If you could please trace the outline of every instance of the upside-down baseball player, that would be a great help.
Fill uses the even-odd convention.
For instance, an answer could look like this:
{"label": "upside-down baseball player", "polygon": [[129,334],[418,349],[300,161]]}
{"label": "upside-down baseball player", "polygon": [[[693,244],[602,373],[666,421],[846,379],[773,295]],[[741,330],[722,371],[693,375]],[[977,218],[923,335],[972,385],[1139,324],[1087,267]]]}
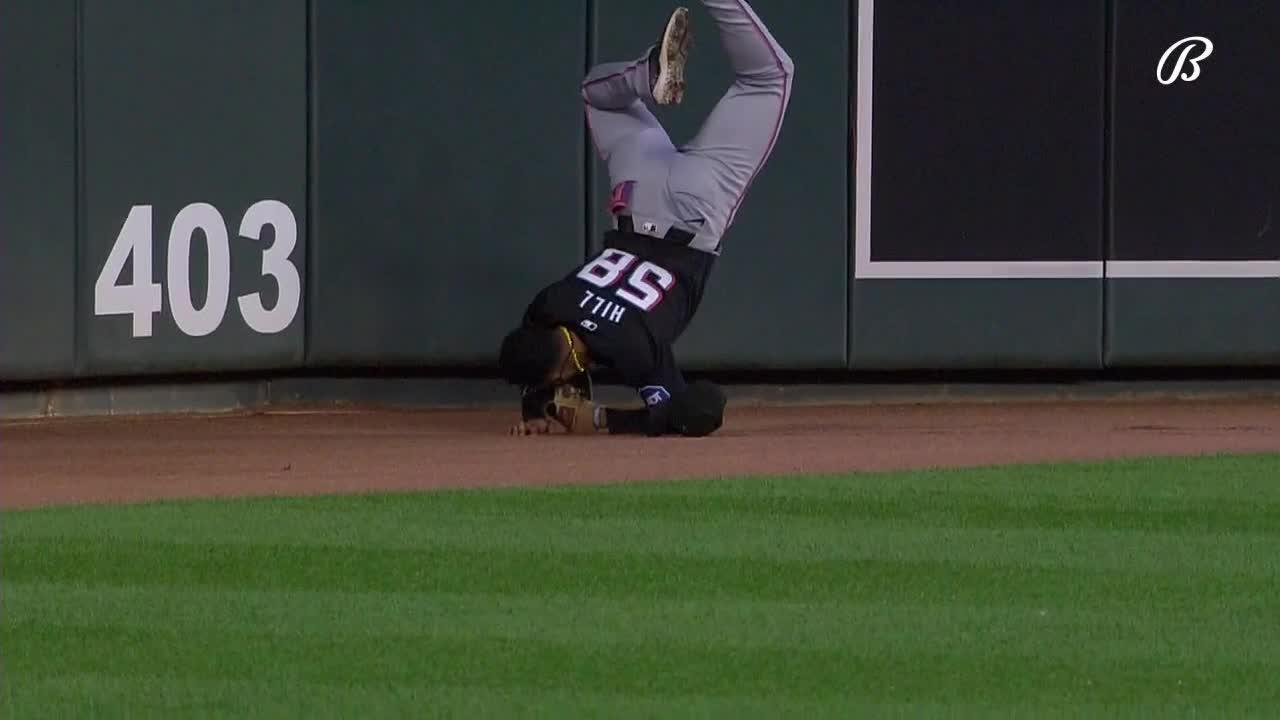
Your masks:
{"label": "upside-down baseball player", "polygon": [[[692,36],[688,9],[676,8],[658,42],[636,61],[596,65],[581,86],[594,143],[607,165],[612,187],[610,207],[614,228],[605,234],[603,252],[536,294],[519,327],[505,336],[498,361],[506,381],[522,388],[522,421],[511,429],[516,435],[550,433],[554,423],[574,433],[707,436],[721,426],[726,399],[718,386],[702,381],[687,384],[675,362],[672,346],[696,313],[725,232],[731,225],[749,187],[770,154],[779,133],[792,85],[793,63],[745,0],[702,0],[717,26],[736,79],[689,144],[676,148],[648,106],[678,104],[685,94],[685,66]],[[594,367],[612,368],[626,384],[637,390],[647,407],[634,410],[607,408],[592,402],[589,371]]]}

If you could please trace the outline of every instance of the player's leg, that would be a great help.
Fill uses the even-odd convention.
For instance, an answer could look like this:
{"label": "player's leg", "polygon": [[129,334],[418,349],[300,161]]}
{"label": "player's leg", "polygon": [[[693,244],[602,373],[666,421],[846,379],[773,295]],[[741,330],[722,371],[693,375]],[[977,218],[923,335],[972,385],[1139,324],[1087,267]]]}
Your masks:
{"label": "player's leg", "polygon": [[615,62],[598,65],[589,72],[582,86],[588,121],[596,147],[605,160],[609,161],[622,146],[644,145],[675,150],[666,132],[646,104],[653,102],[661,104],[679,103],[683,89],[683,61],[688,45],[688,11],[680,7],[672,14],[658,43],[648,49],[644,55],[632,62]]}
{"label": "player's leg", "polygon": [[657,119],[645,104],[645,98],[651,98],[649,87],[649,65],[647,57],[633,62],[601,64],[593,68],[582,85],[582,93],[586,106],[587,121],[595,144],[602,158],[608,163],[620,149],[629,144],[649,144],[672,145],[669,137]]}
{"label": "player's leg", "polygon": [[695,137],[683,150],[693,162],[681,170],[692,177],[672,179],[674,188],[698,197],[716,230],[722,233],[730,225],[751,182],[770,154],[778,135],[789,99],[794,68],[792,61],[745,0],[702,0],[716,24],[736,79],[712,111]]}

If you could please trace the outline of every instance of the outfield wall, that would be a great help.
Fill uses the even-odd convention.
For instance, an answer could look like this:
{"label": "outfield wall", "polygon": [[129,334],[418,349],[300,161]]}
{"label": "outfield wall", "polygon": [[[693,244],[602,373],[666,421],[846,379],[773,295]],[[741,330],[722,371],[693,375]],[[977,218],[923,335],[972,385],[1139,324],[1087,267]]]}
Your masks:
{"label": "outfield wall", "polygon": [[[670,6],[617,0],[374,2],[347,0],[0,0],[0,381],[391,367],[489,369],[501,334],[517,321],[532,292],[598,248],[608,183],[589,143],[576,85],[592,61],[638,56],[660,27]],[[919,0],[758,0],[753,4],[793,57],[797,72],[790,110],[775,152],[738,215],[700,313],[676,351],[694,370],[1078,369],[1280,365],[1280,133],[1280,72],[1271,41],[1280,35],[1280,4],[1269,2],[1086,0],[1070,3]],[[708,17],[692,2],[698,35],[686,104],[663,115],[676,142],[691,136],[730,77]]]}

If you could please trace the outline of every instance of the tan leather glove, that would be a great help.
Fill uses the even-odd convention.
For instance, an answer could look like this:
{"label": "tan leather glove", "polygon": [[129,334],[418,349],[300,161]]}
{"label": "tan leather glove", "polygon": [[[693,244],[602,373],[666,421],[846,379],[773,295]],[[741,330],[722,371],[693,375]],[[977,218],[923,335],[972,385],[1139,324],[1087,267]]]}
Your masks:
{"label": "tan leather glove", "polygon": [[557,388],[548,408],[548,416],[554,419],[571,434],[591,434],[598,431],[593,420],[597,405],[580,390],[571,385],[562,385]]}

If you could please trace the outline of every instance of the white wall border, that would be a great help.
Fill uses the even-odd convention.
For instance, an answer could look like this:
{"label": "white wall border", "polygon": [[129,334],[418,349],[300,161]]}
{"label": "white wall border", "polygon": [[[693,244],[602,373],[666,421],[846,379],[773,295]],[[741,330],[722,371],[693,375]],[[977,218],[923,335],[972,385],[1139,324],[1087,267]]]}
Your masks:
{"label": "white wall border", "polygon": [[1178,261],[1118,261],[1112,260],[1106,262],[1106,277],[1126,279],[1131,278],[1280,278],[1280,260],[1238,260],[1232,261],[1210,260]]}
{"label": "white wall border", "polygon": [[857,0],[857,56],[856,79],[855,134],[855,230],[854,277],[868,277],[867,272],[873,269],[870,250],[871,228],[872,125],[872,98],[873,28],[874,0]]}
{"label": "white wall border", "polygon": [[989,261],[877,261],[859,265],[855,264],[855,279],[1100,279],[1104,277],[1104,263],[1100,261]]}
{"label": "white wall border", "polygon": [[1280,278],[1280,260],[1190,261],[873,261],[871,254],[871,193],[872,161],[874,0],[857,0],[857,50],[855,118],[854,279],[948,279],[981,278],[998,279],[1105,278]]}

